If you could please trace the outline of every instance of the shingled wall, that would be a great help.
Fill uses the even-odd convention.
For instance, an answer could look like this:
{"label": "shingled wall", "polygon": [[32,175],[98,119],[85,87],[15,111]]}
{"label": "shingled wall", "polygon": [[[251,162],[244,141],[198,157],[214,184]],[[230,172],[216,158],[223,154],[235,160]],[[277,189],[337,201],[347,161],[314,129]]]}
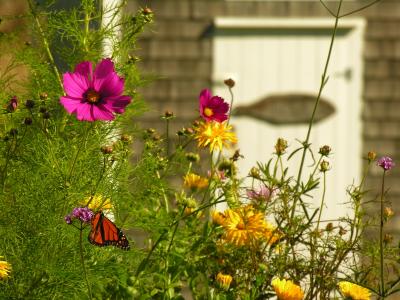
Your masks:
{"label": "shingled wall", "polygon": [[[140,65],[143,72],[157,74],[160,78],[141,91],[145,98],[151,105],[153,109],[143,120],[145,125],[157,127],[158,116],[166,110],[172,110],[177,116],[177,127],[187,124],[197,116],[196,109],[199,90],[211,86],[212,50],[211,40],[204,34],[210,27],[214,17],[229,16],[258,17],[329,17],[330,15],[318,1],[268,1],[186,0],[154,0],[150,1],[130,1],[130,9],[147,6],[154,10],[156,22],[152,32],[148,32],[139,44],[141,49],[136,52],[143,60]],[[400,81],[400,0],[384,0],[353,16],[366,18],[367,22],[364,53],[364,71],[363,114],[363,145],[364,153],[374,149],[379,155],[388,155],[398,162],[398,167],[392,170],[387,179],[387,183],[390,187],[389,196],[397,215],[391,223],[393,230],[399,231],[400,227]],[[381,169],[374,167],[367,183],[370,188],[376,190],[369,195],[371,199],[378,193],[381,176]],[[371,1],[344,1],[343,12],[353,11]],[[337,3],[329,0],[329,6],[333,11]],[[349,169],[352,164],[349,160]]]}

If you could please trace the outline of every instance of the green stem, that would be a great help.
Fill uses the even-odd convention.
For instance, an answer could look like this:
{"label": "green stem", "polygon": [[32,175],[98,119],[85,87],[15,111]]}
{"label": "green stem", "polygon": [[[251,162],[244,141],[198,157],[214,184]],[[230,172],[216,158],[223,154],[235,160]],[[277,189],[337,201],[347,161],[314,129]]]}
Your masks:
{"label": "green stem", "polygon": [[88,291],[88,296],[90,300],[92,299],[92,294],[90,284],[88,279],[87,272],[84,260],[83,249],[83,226],[81,222],[80,235],[79,243],[80,251],[80,258],[82,267],[84,274],[85,279]]}
{"label": "green stem", "polygon": [[384,170],[382,178],[381,194],[380,201],[380,209],[381,207],[380,216],[380,281],[381,285],[380,292],[380,296],[384,299],[385,299],[385,295],[384,276],[384,255],[383,240],[383,236],[384,216],[384,192],[385,178],[386,170]]}
{"label": "green stem", "polygon": [[51,52],[50,47],[41,25],[38,17],[33,7],[31,0],[28,0],[28,3],[31,13],[33,16],[43,42],[43,44],[49,60],[53,68],[53,70],[56,76],[62,90],[63,90],[63,85],[62,83],[60,74],[54,60],[53,56]]}
{"label": "green stem", "polygon": [[318,232],[321,219],[322,212],[325,200],[326,188],[326,173],[324,170],[323,175],[323,191],[322,198],[320,206],[319,214],[318,216],[316,229]]}
{"label": "green stem", "polygon": [[[309,142],[317,108],[325,85],[327,81],[327,75],[328,67],[330,62],[333,46],[337,31],[339,19],[339,15],[341,8],[343,0],[340,0],[338,7],[334,25],[333,32],[331,39],[329,50],[324,69],[318,94],[316,99],[311,118],[309,122],[308,130],[307,132],[306,139],[303,143],[303,150],[302,157],[298,173],[295,189],[296,194],[297,194],[300,184],[301,177],[305,161],[306,152],[309,147]],[[293,206],[291,214],[291,218],[292,220],[295,214],[297,201],[299,200],[300,196],[296,195],[293,202]]]}

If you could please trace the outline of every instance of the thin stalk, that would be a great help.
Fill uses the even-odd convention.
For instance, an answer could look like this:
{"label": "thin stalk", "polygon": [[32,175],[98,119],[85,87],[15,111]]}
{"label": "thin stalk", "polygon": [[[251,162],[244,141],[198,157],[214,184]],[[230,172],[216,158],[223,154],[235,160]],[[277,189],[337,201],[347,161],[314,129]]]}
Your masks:
{"label": "thin stalk", "polygon": [[383,236],[384,216],[384,190],[385,180],[386,170],[384,170],[382,178],[381,194],[380,201],[380,209],[381,207],[380,216],[380,281],[381,285],[380,292],[380,296],[384,299],[385,299],[385,295],[384,276],[384,255],[383,240]]}
{"label": "thin stalk", "polygon": [[166,153],[168,158],[169,154],[169,143],[170,145],[169,136],[169,118],[166,118]]}
{"label": "thin stalk", "polygon": [[326,185],[326,173],[324,170],[323,175],[323,191],[322,198],[320,206],[319,214],[318,216],[316,229],[318,232],[319,228],[323,207],[325,203]]}
{"label": "thin stalk", "polygon": [[[179,222],[176,222],[172,236],[168,246],[166,256],[168,260],[168,256],[173,243],[173,241],[175,237],[179,224]],[[183,215],[186,208],[186,205],[184,205],[180,213],[179,218],[179,219],[182,218]]]}
{"label": "thin stalk", "polygon": [[86,52],[88,52],[89,51],[88,44],[89,29],[90,21],[90,15],[87,8],[85,8],[84,28],[85,36],[84,34],[83,44]]}
{"label": "thin stalk", "polygon": [[[303,144],[303,150],[302,157],[298,173],[295,189],[296,194],[297,194],[305,161],[306,152],[309,147],[309,142],[317,108],[322,94],[322,92],[326,83],[328,67],[330,62],[331,56],[336,35],[338,26],[340,12],[343,0],[340,0],[338,7],[334,26],[329,49],[324,69],[318,94],[315,103],[309,124],[306,139]],[[293,206],[291,214],[291,219],[293,219],[295,213],[297,201],[300,199],[299,195],[296,195],[293,202]]]}
{"label": "thin stalk", "polygon": [[49,60],[52,66],[54,72],[56,76],[62,90],[63,90],[63,85],[62,83],[60,74],[54,60],[53,56],[51,52],[50,47],[41,25],[38,17],[33,7],[31,0],[27,0],[31,13],[33,16],[43,42],[43,44]]}
{"label": "thin stalk", "polygon": [[87,286],[88,292],[88,296],[90,300],[92,299],[92,294],[90,284],[88,278],[87,272],[84,260],[83,251],[83,226],[81,222],[80,235],[79,243],[80,251],[80,258],[82,267],[84,274],[85,279]]}

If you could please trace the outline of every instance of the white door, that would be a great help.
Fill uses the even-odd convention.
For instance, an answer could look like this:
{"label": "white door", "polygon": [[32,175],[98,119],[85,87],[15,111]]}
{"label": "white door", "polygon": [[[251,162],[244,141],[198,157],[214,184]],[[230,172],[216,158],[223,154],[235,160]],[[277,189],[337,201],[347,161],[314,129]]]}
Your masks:
{"label": "white door", "polygon": [[[214,93],[223,97],[229,101],[229,94],[226,87],[221,84],[222,79],[231,77],[236,81],[234,107],[251,105],[261,99],[274,95],[289,95],[304,94],[316,97],[329,47],[334,19],[247,19],[217,18],[215,22],[215,32],[213,38],[213,65]],[[334,107],[335,112],[315,125],[311,137],[312,148],[317,158],[319,147],[326,144],[332,147],[331,171],[327,172],[327,207],[322,214],[324,218],[335,218],[343,216],[350,211],[342,204],[348,201],[345,189],[354,182],[359,183],[361,172],[361,94],[362,72],[362,44],[364,21],[352,19],[342,23],[336,38],[328,72],[329,80],[321,96]],[[283,136],[289,143],[288,153],[301,146],[295,139],[304,140],[307,132],[307,124],[273,124],[247,116],[233,116],[231,122],[235,128],[239,141],[237,146],[245,158],[239,164],[241,175],[246,175],[252,166],[258,161],[267,162],[272,156],[276,139]],[[301,152],[296,155],[289,163],[290,175],[296,176],[300,160]],[[316,193],[313,201],[317,207],[320,202],[320,193]],[[312,169],[305,169],[304,176],[310,173]],[[306,166],[313,162],[309,157]],[[290,106],[290,100],[285,103]],[[299,111],[299,116],[305,112]]]}

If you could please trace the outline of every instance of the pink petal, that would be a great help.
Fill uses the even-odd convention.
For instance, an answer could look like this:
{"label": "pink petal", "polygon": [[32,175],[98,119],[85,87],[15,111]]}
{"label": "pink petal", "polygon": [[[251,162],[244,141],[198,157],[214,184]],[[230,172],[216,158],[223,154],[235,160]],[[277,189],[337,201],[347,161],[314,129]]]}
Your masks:
{"label": "pink petal", "polygon": [[67,95],[76,98],[82,98],[84,97],[84,93],[87,91],[88,87],[85,82],[82,81],[81,78],[72,73],[63,73],[63,83],[64,89]]}
{"label": "pink petal", "polygon": [[61,97],[60,98],[60,102],[64,107],[70,114],[74,113],[81,104],[81,100],[63,96]]}
{"label": "pink petal", "polygon": [[114,64],[110,58],[106,58],[108,59],[104,59],[99,63],[97,65],[94,74],[94,78],[98,79],[107,77],[110,73],[115,73],[114,66]]}
{"label": "pink petal", "polygon": [[205,107],[211,97],[211,94],[210,90],[207,89],[203,89],[200,94],[199,99],[200,108],[201,107]]}
{"label": "pink petal", "polygon": [[93,107],[94,105],[86,103],[81,103],[77,108],[76,112],[77,114],[77,119],[81,121],[95,121],[94,117],[93,116]]}
{"label": "pink petal", "polygon": [[115,118],[113,114],[108,108],[101,104],[100,105],[94,106],[93,109],[93,116],[95,120],[112,120]]}
{"label": "pink petal", "polygon": [[118,113],[123,113],[125,109],[125,108],[131,101],[131,97],[129,96],[124,95],[122,96],[114,96],[103,99],[104,103],[102,104],[109,110]]}
{"label": "pink petal", "polygon": [[98,78],[96,77],[93,83],[94,87],[94,89],[100,93],[102,98],[112,96],[118,96],[122,94],[123,93],[124,85],[124,79],[118,76],[117,73],[113,72],[106,77],[104,78]]}
{"label": "pink petal", "polygon": [[84,61],[76,65],[74,72],[75,75],[79,75],[83,77],[87,82],[88,83],[90,83],[90,81],[93,77],[92,63],[88,61]]}

